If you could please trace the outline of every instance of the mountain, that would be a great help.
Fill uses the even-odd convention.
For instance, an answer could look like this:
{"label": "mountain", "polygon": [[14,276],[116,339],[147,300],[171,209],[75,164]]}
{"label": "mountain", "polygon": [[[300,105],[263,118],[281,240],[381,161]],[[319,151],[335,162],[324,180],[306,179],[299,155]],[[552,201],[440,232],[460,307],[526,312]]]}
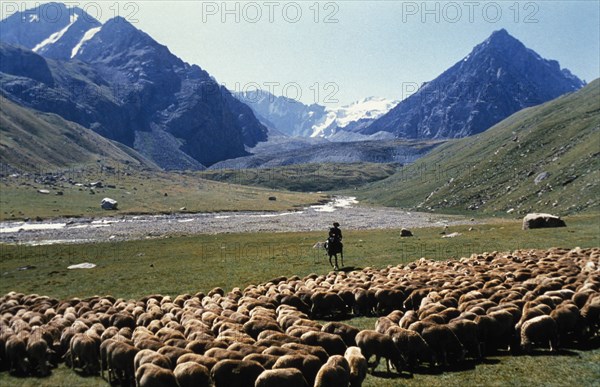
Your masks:
{"label": "mountain", "polygon": [[84,38],[99,30],[101,23],[78,7],[68,8],[65,4],[52,2],[41,5],[35,8],[20,12],[0,21],[0,28],[3,42],[24,47],[48,58],[67,60],[74,56]]}
{"label": "mountain", "polygon": [[487,40],[476,46],[470,54],[432,81],[425,84],[415,93],[401,102],[389,112],[365,128],[358,128],[359,133],[371,134],[381,131],[388,131],[401,138],[459,138],[482,132],[519,110],[546,102],[566,93],[576,91],[585,84],[566,69],[561,69],[557,61],[544,59],[502,29],[493,33]]}
{"label": "mountain", "polygon": [[413,164],[405,166],[390,178],[353,192],[358,198],[380,204],[425,210],[452,212],[476,211],[489,214],[502,214],[511,213],[519,216],[531,212],[550,212],[562,215],[588,211],[597,211],[600,207],[600,80],[595,80],[579,91],[565,95],[543,105],[522,110],[497,124],[483,133],[461,139],[453,140],[441,145]]}
{"label": "mountain", "polygon": [[[390,101],[384,98],[374,97],[369,97],[348,105],[335,108],[326,108],[327,114],[325,118],[313,126],[313,130],[312,137],[321,137],[328,138],[343,130],[343,131],[358,132],[367,127],[378,118],[392,109],[399,102],[395,101]],[[368,134],[373,134],[376,132],[372,132]]]}
{"label": "mountain", "polygon": [[326,108],[318,104],[306,105],[293,99],[280,96],[276,96],[264,90],[257,89],[250,91],[236,93],[235,95],[238,99],[252,108],[259,120],[268,127],[276,130],[288,136],[297,137],[310,137],[313,132],[313,126],[322,120],[326,114]]}
{"label": "mountain", "polygon": [[72,167],[84,164],[96,163],[99,159],[105,164],[123,164],[134,165],[154,169],[159,169],[156,165],[126,146],[107,139],[90,130],[72,122],[67,121],[58,115],[38,112],[21,106],[0,96],[0,150],[0,164],[4,167],[21,171],[47,171]]}
{"label": "mountain", "polygon": [[[44,12],[40,8],[13,15],[2,21],[2,34],[0,46],[0,93],[9,99],[30,108],[56,114],[91,129],[107,138],[120,142],[135,149],[165,169],[200,169],[222,160],[248,155],[244,147],[251,147],[267,139],[267,129],[258,121],[249,107],[235,99],[227,89],[219,85],[208,73],[197,66],[186,63],[174,55],[165,47],[121,17],[115,17],[99,27],[92,21],[88,21],[89,28],[76,43],[70,32],[72,28],[81,29],[76,21],[91,19],[76,9],[69,9],[71,24],[51,23],[53,28],[43,28],[36,23],[44,24],[44,20],[33,22],[21,22]],[[35,52],[27,48],[41,46],[38,41],[47,33],[56,38]],[[28,32],[32,23],[35,27],[34,32]]]}
{"label": "mountain", "polygon": [[222,161],[211,166],[208,170],[231,169],[266,168],[285,166],[326,163],[331,164],[372,163],[394,163],[403,164],[413,162],[443,142],[431,140],[423,141],[390,140],[368,141],[363,140],[344,142],[331,142],[327,140],[310,138],[301,140],[313,140],[306,142],[290,141],[289,139],[271,140],[265,143],[261,143],[257,149],[253,149],[254,155]]}
{"label": "mountain", "polygon": [[[375,97],[369,97],[345,106],[331,108],[316,104],[306,105],[293,99],[274,95],[264,90],[254,90],[234,94],[238,99],[251,107],[255,114],[264,125],[288,136],[295,137],[301,137],[330,138],[342,130],[356,132],[372,123],[375,119],[388,112],[397,102]],[[375,139],[365,136],[359,136],[348,134],[349,141],[364,141]],[[339,141],[344,141],[345,134],[337,137]]]}

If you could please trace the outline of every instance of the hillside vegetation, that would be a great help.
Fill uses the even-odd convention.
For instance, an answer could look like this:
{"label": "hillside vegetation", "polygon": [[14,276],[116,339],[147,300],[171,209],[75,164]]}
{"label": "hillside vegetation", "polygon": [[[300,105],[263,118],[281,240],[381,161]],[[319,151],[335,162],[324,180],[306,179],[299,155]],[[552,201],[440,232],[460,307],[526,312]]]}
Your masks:
{"label": "hillside vegetation", "polygon": [[306,164],[254,169],[222,169],[199,172],[199,176],[207,179],[231,183],[272,188],[282,188],[287,190],[304,192],[327,191],[343,189],[352,189],[369,183],[387,178],[395,173],[399,165],[390,163],[385,164],[373,163],[312,163]]}
{"label": "hillside vegetation", "polygon": [[559,214],[569,214],[599,210],[600,158],[600,80],[596,80],[581,90],[536,107],[523,110],[504,120],[488,130],[478,135],[445,143],[414,163],[401,168],[392,176],[352,192],[361,200],[389,206],[398,206],[407,208],[448,212],[475,212],[485,214],[507,214],[520,215],[534,211],[547,211]]}
{"label": "hillside vegetation", "polygon": [[7,168],[23,171],[39,171],[71,167],[98,162],[128,164],[152,168],[158,168],[153,163],[132,149],[107,139],[91,130],[64,119],[58,115],[40,112],[20,106],[0,95],[0,163]]}

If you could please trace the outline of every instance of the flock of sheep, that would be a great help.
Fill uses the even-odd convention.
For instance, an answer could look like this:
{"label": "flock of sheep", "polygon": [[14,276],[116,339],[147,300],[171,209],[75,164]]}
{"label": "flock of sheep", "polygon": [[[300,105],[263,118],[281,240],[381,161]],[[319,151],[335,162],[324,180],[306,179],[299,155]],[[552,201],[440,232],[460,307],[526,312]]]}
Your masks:
{"label": "flock of sheep", "polygon": [[[369,371],[385,358],[388,372],[411,373],[419,367],[440,367],[469,358],[477,359],[499,350],[530,351],[533,346],[555,349],[566,343],[595,339],[600,333],[600,249],[553,249],[548,250],[524,250],[511,253],[486,253],[456,260],[436,261],[421,259],[407,265],[375,269],[275,279],[263,284],[234,289],[227,293],[218,287],[207,293],[187,294],[174,297],[152,295],[136,300],[95,297],[62,301],[44,296],[10,293],[0,298],[0,369],[16,374],[44,376],[61,361],[81,374],[99,374],[113,384],[147,386],[360,386]],[[379,316],[373,330],[360,330],[339,320],[355,316]],[[333,320],[321,325],[316,319]]]}

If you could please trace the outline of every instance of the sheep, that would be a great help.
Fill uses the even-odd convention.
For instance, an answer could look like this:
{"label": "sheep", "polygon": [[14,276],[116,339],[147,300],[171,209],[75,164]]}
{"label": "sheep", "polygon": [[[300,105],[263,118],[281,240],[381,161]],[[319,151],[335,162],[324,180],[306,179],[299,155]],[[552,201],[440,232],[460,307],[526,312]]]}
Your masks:
{"label": "sheep", "polygon": [[589,330],[589,334],[592,336],[600,333],[600,296],[594,296],[589,298],[585,305],[581,309],[581,314],[583,318],[586,322]]}
{"label": "sheep", "polygon": [[427,362],[432,366],[436,360],[433,352],[429,346],[418,332],[402,328],[398,326],[394,326],[389,328],[386,334],[392,337],[392,339],[400,351],[408,366],[408,370],[412,372],[419,361]]}
{"label": "sheep", "polygon": [[376,322],[375,325],[375,331],[379,332],[380,333],[385,333],[388,329],[389,328],[396,325],[392,320],[386,317],[379,317]]}
{"label": "sheep", "polygon": [[301,336],[301,340],[304,344],[322,346],[325,350],[330,356],[335,355],[343,355],[347,347],[341,337],[337,335],[325,332],[307,332]]}
{"label": "sheep", "polygon": [[357,346],[360,348],[364,356],[368,361],[372,355],[376,355],[376,360],[372,363],[370,365],[373,371],[380,361],[381,357],[387,358],[386,364],[388,373],[390,372],[390,362],[400,374],[405,365],[400,352],[390,336],[371,330],[362,330],[356,337]]}
{"label": "sheep", "polygon": [[301,372],[295,368],[278,368],[280,369],[266,370],[261,373],[256,380],[255,387],[278,387],[282,386],[291,387],[309,387],[308,383]]}
{"label": "sheep", "polygon": [[9,367],[9,372],[14,372],[17,374],[26,374],[28,369],[28,363],[26,359],[27,353],[27,349],[25,341],[16,335],[11,335],[6,341],[5,348],[6,346],[6,356],[8,361]]}
{"label": "sheep", "polygon": [[138,369],[142,365],[148,363],[154,364],[162,367],[168,369],[173,369],[170,360],[165,356],[155,351],[148,349],[142,349],[135,355],[134,360],[134,369]]}
{"label": "sheep", "polygon": [[135,375],[134,364],[135,356],[139,351],[137,348],[126,343],[118,341],[108,348],[107,358],[109,381],[111,384],[114,379],[119,380],[121,385],[123,385],[125,381],[133,380]]}
{"label": "sheep", "polygon": [[344,342],[347,346],[352,346],[356,345],[355,338],[359,331],[360,333],[360,329],[344,323],[338,322],[329,322],[321,328],[321,332],[325,332],[335,334],[341,337]]}
{"label": "sheep", "polygon": [[221,360],[211,369],[211,376],[215,384],[215,387],[235,387],[252,386],[260,374],[264,371],[264,367],[257,362],[248,360]]}
{"label": "sheep", "polygon": [[312,304],[310,312],[312,318],[321,317],[334,317],[338,318],[346,315],[348,313],[346,304],[342,298],[337,293],[329,292],[315,292],[310,298],[311,304]]}
{"label": "sheep", "polygon": [[41,376],[47,376],[50,372],[48,366],[48,358],[49,350],[47,342],[40,337],[31,336],[27,343],[26,349],[27,353],[27,357],[31,368],[34,372]]}
{"label": "sheep", "polygon": [[254,353],[246,356],[241,360],[245,360],[255,361],[262,365],[265,369],[266,370],[272,369],[274,364],[279,358],[278,356],[261,353]]}
{"label": "sheep", "polygon": [[170,369],[166,369],[154,364],[148,363],[141,365],[135,372],[137,387],[154,387],[177,386],[177,381],[174,374]]}
{"label": "sheep", "polygon": [[456,355],[456,359],[460,361],[464,360],[465,351],[463,346],[451,329],[445,325],[430,325],[424,329],[421,335],[422,337],[436,355],[437,360],[441,360],[442,364],[446,365],[448,364],[447,357],[448,354]]}
{"label": "sheep", "polygon": [[479,339],[479,332],[477,323],[466,319],[455,319],[448,323],[447,325],[463,345],[468,352],[472,357],[480,359],[482,355]]}
{"label": "sheep", "polygon": [[184,355],[190,353],[194,353],[187,349],[183,349],[178,347],[170,346],[162,346],[157,352],[162,355],[166,356],[169,360],[173,369],[176,366],[178,358]]}
{"label": "sheep", "polygon": [[185,363],[180,363],[175,367],[174,374],[179,387],[212,387],[212,382],[210,376],[210,372],[207,367],[194,362],[183,362]]}
{"label": "sheep", "polygon": [[314,384],[315,377],[323,363],[322,363],[318,357],[307,354],[296,354],[292,355],[285,355],[279,358],[272,367],[272,369],[289,368],[295,368],[301,371],[305,379],[310,385]]}
{"label": "sheep", "polygon": [[281,327],[277,323],[276,321],[268,319],[262,318],[252,318],[246,322],[243,326],[244,331],[252,337],[252,338],[257,339],[258,335],[263,331],[268,330],[274,330],[282,333]]}
{"label": "sheep", "polygon": [[560,340],[564,343],[569,335],[576,339],[580,338],[584,331],[583,317],[582,317],[579,309],[576,305],[571,303],[572,304],[561,304],[549,314],[554,319],[557,325],[557,329]]}
{"label": "sheep", "polygon": [[522,326],[520,335],[521,339],[521,349],[528,353],[531,349],[533,344],[538,343],[548,343],[551,351],[552,351],[558,346],[558,330],[556,322],[552,317],[545,315],[540,315],[524,322]]}
{"label": "sheep", "polygon": [[366,377],[368,369],[368,366],[366,358],[363,355],[360,348],[355,346],[351,346],[347,348],[344,356],[348,362],[350,370],[350,387],[360,387],[362,383]]}
{"label": "sheep", "polygon": [[99,368],[99,361],[98,356],[99,350],[99,346],[98,342],[86,334],[82,333],[77,333],[71,338],[69,351],[70,353],[71,366],[74,370],[76,364],[81,367],[86,374],[94,374],[98,372]]}
{"label": "sheep", "polygon": [[347,360],[342,355],[333,355],[328,360],[319,370],[315,379],[314,387],[344,387],[349,385],[350,379],[350,367]]}
{"label": "sheep", "polygon": [[291,349],[297,351],[304,352],[314,356],[318,357],[323,364],[328,360],[329,356],[327,352],[323,347],[316,345],[310,345],[299,343],[287,343],[282,345],[282,348],[286,348]]}
{"label": "sheep", "polygon": [[244,355],[236,351],[215,347],[206,351],[204,355],[208,357],[212,357],[218,360],[222,360],[231,359],[241,360],[244,356]]}

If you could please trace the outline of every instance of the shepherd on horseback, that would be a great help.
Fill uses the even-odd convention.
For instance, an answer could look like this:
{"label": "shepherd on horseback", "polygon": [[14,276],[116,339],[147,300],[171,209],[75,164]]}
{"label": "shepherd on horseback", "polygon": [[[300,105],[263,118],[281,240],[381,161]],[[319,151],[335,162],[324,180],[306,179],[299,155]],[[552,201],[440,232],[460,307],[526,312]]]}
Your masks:
{"label": "shepherd on horseback", "polygon": [[[337,255],[339,253],[341,257],[341,263],[343,267],[343,252],[342,233],[339,227],[341,225],[337,222],[333,222],[333,227],[329,231],[329,236],[325,244],[325,248],[329,257],[330,266],[334,267],[334,270],[338,270],[338,266]],[[335,266],[332,262],[332,257],[335,257]]]}

